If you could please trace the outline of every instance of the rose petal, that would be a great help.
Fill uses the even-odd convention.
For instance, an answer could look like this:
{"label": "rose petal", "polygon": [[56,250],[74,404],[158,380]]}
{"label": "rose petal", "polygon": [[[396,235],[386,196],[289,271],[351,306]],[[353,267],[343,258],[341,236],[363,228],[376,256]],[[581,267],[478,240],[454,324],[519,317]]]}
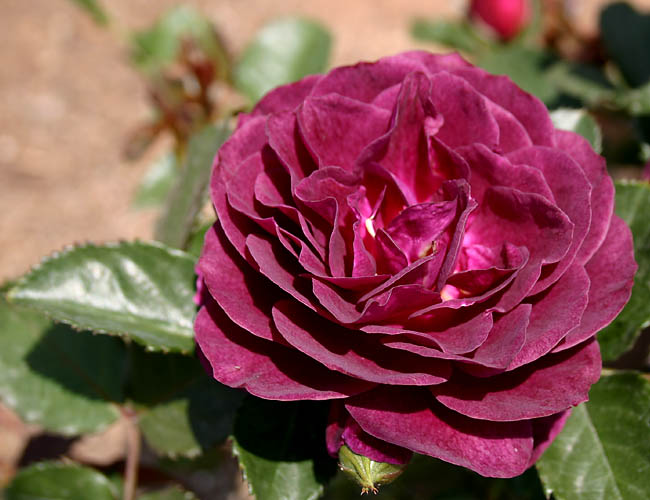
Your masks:
{"label": "rose petal", "polygon": [[345,405],[350,414],[365,432],[387,442],[455,464],[463,466],[489,477],[513,477],[522,473],[528,466],[533,446],[532,429],[529,421],[503,423],[470,419],[447,409],[435,401],[426,389],[381,386],[373,390],[349,399]]}
{"label": "rose petal", "polygon": [[306,100],[297,113],[301,133],[307,147],[318,161],[320,166],[338,166],[348,170],[352,170],[356,160],[363,149],[375,139],[385,132],[389,124],[390,115],[386,110],[345,97],[338,94],[332,94],[325,96]]}
{"label": "rose petal", "polygon": [[571,413],[571,409],[567,410],[550,416],[532,420],[533,429],[534,447],[532,455],[530,460],[529,465],[533,465],[548,447],[563,428],[567,420]]}
{"label": "rose petal", "polygon": [[516,86],[509,77],[492,75],[478,68],[455,69],[454,74],[466,80],[481,94],[508,111],[523,125],[534,144],[548,146],[554,146],[555,130],[546,107],[540,100]]}
{"label": "rose petal", "polygon": [[584,312],[580,325],[569,332],[562,343],[555,347],[554,352],[565,350],[585,340],[607,325],[617,316],[629,299],[634,281],[634,274],[638,268],[634,258],[632,235],[630,230],[623,220],[614,215],[607,236],[603,244],[590,260],[585,267],[591,283],[589,291],[588,304]]}
{"label": "rose petal", "polygon": [[448,379],[451,370],[449,364],[443,361],[424,360],[409,353],[404,353],[400,356],[378,343],[375,337],[348,329],[327,321],[303,306],[290,301],[280,301],[274,306],[273,315],[276,326],[283,337],[297,349],[331,369],[361,379],[385,384],[412,385],[431,385],[441,383]]}
{"label": "rose petal", "polygon": [[199,312],[195,322],[196,339],[201,352],[212,368],[212,375],[220,382],[231,387],[243,388],[252,394],[262,398],[280,400],[320,400],[342,398],[367,390],[376,384],[351,378],[336,372],[331,371],[300,353],[279,344],[256,337],[243,330],[230,321],[224,313],[214,304],[203,307]]}
{"label": "rose petal", "polygon": [[507,369],[511,370],[533,361],[546,354],[561,341],[564,336],[580,323],[587,304],[590,285],[590,281],[587,273],[582,266],[574,265],[551,287],[533,298],[533,308],[526,334],[525,344]]}
{"label": "rose petal", "polygon": [[543,417],[565,410],[588,399],[588,392],[592,384],[599,379],[601,367],[601,359],[598,344],[592,341],[560,354],[548,355],[537,361],[513,371],[487,378],[477,378],[456,372],[450,382],[430,388],[437,400],[449,408],[469,417],[484,420],[504,422]]}
{"label": "rose petal", "polygon": [[572,242],[564,258],[554,267],[550,273],[545,273],[532,290],[533,294],[543,290],[558,279],[571,264],[589,230],[591,223],[591,185],[579,165],[568,156],[557,150],[541,147],[529,147],[512,153],[507,157],[514,163],[524,163],[537,168],[542,172],[552,191],[556,204],[569,218],[574,225]]}

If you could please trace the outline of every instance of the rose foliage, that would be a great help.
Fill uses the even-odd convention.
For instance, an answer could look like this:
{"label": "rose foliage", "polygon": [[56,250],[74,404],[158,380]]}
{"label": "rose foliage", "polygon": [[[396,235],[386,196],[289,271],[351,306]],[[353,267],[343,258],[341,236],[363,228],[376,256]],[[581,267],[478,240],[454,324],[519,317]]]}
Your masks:
{"label": "rose foliage", "polygon": [[242,116],[234,134],[218,152],[210,189],[219,220],[207,234],[199,265],[202,307],[195,322],[196,339],[205,365],[217,380],[262,398],[278,400],[332,400],[326,445],[333,455],[344,443],[354,452],[382,462],[403,463],[416,451],[495,477],[514,477],[532,465],[561,429],[572,407],[586,400],[590,387],[600,378],[601,360],[595,333],[613,319],[628,300],[636,267],[630,230],[613,212],[613,186],[604,162],[579,135],[555,129],[543,104],[504,77],[492,76],[457,57],[414,52],[342,68],[273,90],[248,114]]}

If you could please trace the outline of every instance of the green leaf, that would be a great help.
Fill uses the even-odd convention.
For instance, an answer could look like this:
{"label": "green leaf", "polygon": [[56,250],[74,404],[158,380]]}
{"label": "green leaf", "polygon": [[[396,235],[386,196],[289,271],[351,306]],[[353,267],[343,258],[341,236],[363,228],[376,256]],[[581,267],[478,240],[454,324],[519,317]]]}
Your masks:
{"label": "green leaf", "polygon": [[[382,500],[483,500],[487,499],[500,500],[544,500],[545,498],[539,479],[534,468],[529,469],[523,474],[515,478],[507,479],[486,478],[468,469],[422,455],[415,455],[410,463],[406,466],[402,475],[395,481],[382,487],[378,498]],[[328,484],[324,500],[359,500],[359,487],[353,482],[343,472],[339,472],[335,478]]]}
{"label": "green leaf", "polygon": [[648,83],[636,89],[619,91],[613,99],[615,107],[621,108],[633,116],[650,115],[650,83]]}
{"label": "green leaf", "polygon": [[180,355],[152,353],[139,349],[133,351],[133,364],[129,390],[129,395],[135,402],[139,411],[139,423],[145,437],[150,446],[160,454],[166,456],[177,456],[194,457],[222,442],[232,433],[232,427],[235,413],[243,398],[244,392],[229,388],[217,382],[206,374],[198,359]]}
{"label": "green leaf", "polygon": [[411,28],[411,33],[414,38],[424,41],[432,42],[472,53],[478,50],[484,42],[477,36],[473,28],[470,24],[466,23],[443,21],[432,21],[424,19],[417,19],[413,21]]}
{"label": "green leaf", "polygon": [[483,53],[477,60],[477,64],[490,73],[500,75],[507,75],[520,87],[524,90],[535,95],[547,104],[551,103],[557,99],[559,94],[557,87],[551,84],[546,74],[546,69],[551,61],[550,56],[542,51],[518,45],[504,45]]}
{"label": "green leaf", "polygon": [[237,456],[250,490],[258,500],[309,500],[319,498],[324,490],[324,484],[334,472],[334,461],[325,454],[324,437],[328,406],[325,402],[283,402],[263,400],[248,395],[239,411],[235,423],[233,443],[233,453]]}
{"label": "green leaf", "polygon": [[151,166],[143,178],[134,197],[133,206],[139,209],[159,206],[167,199],[168,195],[178,176],[178,171],[174,154],[170,153],[162,157]]}
{"label": "green leaf", "polygon": [[361,492],[363,494],[370,492],[377,493],[380,486],[391,483],[400,476],[406,466],[405,464],[399,465],[382,462],[378,462],[367,457],[353,452],[348,446],[344,445],[339,449],[339,468],[362,487]]}
{"label": "green leaf", "polygon": [[132,38],[131,57],[136,66],[148,74],[156,74],[178,59],[184,40],[190,40],[213,62],[217,74],[221,79],[226,78],[229,71],[227,55],[212,23],[200,13],[188,5],[179,5],[166,12],[150,29],[135,33]]}
{"label": "green leaf", "polygon": [[235,70],[235,86],[254,103],[270,90],[280,85],[296,81],[307,75],[322,72],[326,67],[329,58],[331,38],[327,30],[316,22],[299,18],[284,18],[270,23],[260,30],[245,51]]}
{"label": "green leaf", "polygon": [[537,467],[548,496],[552,493],[556,500],[647,500],[650,487],[650,390],[650,383],[640,375],[629,372],[604,377],[590,390],[590,400],[574,409],[563,430],[537,463]]}
{"label": "green leaf", "polygon": [[642,85],[650,79],[650,59],[647,52],[650,45],[650,15],[643,15],[626,3],[618,2],[609,5],[602,11],[600,21],[600,31],[603,44],[610,57],[616,62],[629,84],[635,87]]}
{"label": "green leaf", "polygon": [[597,153],[601,153],[602,149],[602,134],[599,126],[595,119],[584,109],[575,109],[561,108],[551,112],[550,115],[554,125],[558,129],[571,131],[576,133],[588,140],[592,147]]}
{"label": "green leaf", "polygon": [[197,229],[191,234],[190,239],[187,246],[187,252],[192,255],[198,258],[200,255],[203,247],[205,236],[207,232],[213,225],[215,221],[211,221],[208,223],[204,224]]}
{"label": "green leaf", "polygon": [[634,241],[635,256],[638,266],[631,298],[623,310],[610,325],[598,333],[598,338],[604,360],[610,361],[615,359],[632,347],[642,329],[650,325],[650,266],[650,224],[648,224],[648,215],[650,211],[650,186],[647,182],[619,181],[616,185],[616,213],[623,218],[632,230]]}
{"label": "green leaf", "polygon": [[197,498],[194,494],[188,491],[184,490],[177,486],[173,486],[165,489],[153,492],[146,493],[139,496],[137,500],[196,500]]}
{"label": "green leaf", "polygon": [[126,336],[152,349],[187,352],[193,351],[194,283],[194,259],[187,254],[152,243],[135,242],[111,244],[100,246],[88,245],[68,249],[45,260],[20,280],[9,292],[9,301],[40,310],[55,319],[81,329]]}
{"label": "green leaf", "polygon": [[70,0],[74,3],[83,9],[90,14],[94,21],[98,24],[103,26],[109,24],[109,18],[105,10],[97,0]]}
{"label": "green leaf", "polygon": [[169,195],[164,213],[156,226],[156,239],[171,247],[186,248],[195,219],[205,200],[215,154],[231,133],[229,127],[225,123],[218,127],[208,126],[190,139],[185,163],[176,184]]}
{"label": "green leaf", "polygon": [[83,499],[102,500],[117,500],[120,495],[106,476],[90,468],[74,464],[65,464],[57,462],[43,462],[28,467],[19,471],[5,492],[5,500],[79,500]]}
{"label": "green leaf", "polygon": [[117,339],[92,335],[86,332],[75,332],[65,325],[55,324],[40,314],[10,305],[0,296],[0,395],[0,399],[20,415],[23,420],[40,425],[49,431],[67,435],[74,435],[99,431],[119,418],[119,408],[114,404],[123,400],[122,386],[126,367],[124,344]]}

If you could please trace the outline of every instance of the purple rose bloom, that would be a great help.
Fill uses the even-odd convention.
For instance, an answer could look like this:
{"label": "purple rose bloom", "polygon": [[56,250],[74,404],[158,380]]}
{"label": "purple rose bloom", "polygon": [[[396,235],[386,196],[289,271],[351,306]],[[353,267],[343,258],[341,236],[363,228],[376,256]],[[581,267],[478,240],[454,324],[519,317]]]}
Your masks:
{"label": "purple rose bloom", "polygon": [[613,320],[629,298],[636,268],[630,231],[613,212],[613,186],[604,162],[578,134],[554,129],[544,104],[503,77],[489,75],[457,56],[412,52],[339,69],[272,90],[250,113],[241,117],[235,134],[220,148],[210,188],[219,220],[208,233],[198,268],[207,290],[195,324],[196,339],[205,364],[217,380],[263,398],[279,400],[333,400],[326,445],[333,455],[344,442],[350,449],[380,462],[403,463],[416,451],[495,477],[514,477],[533,464],[562,427],[571,407],[587,400],[589,388],[600,377],[601,359],[595,333]]}

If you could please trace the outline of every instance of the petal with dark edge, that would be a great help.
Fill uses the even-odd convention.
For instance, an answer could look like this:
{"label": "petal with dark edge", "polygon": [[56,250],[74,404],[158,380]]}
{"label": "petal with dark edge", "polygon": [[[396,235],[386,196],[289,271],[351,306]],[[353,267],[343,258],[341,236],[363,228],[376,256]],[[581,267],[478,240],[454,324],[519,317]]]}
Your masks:
{"label": "petal with dark edge", "polygon": [[425,388],[392,387],[382,386],[349,399],[345,403],[346,409],[365,432],[387,442],[455,464],[463,466],[489,477],[513,477],[522,473],[528,466],[533,447],[532,427],[529,421],[503,423],[471,419],[450,410],[439,404]]}
{"label": "petal with dark edge", "polygon": [[322,400],[348,397],[373,387],[373,383],[352,378],[339,373],[333,372],[299,352],[279,344],[256,337],[232,323],[216,304],[212,303],[199,310],[195,324],[196,340],[201,352],[211,367],[213,377],[222,383],[231,387],[243,388],[252,394],[261,398],[279,400]]}
{"label": "petal with dark edge", "polygon": [[454,373],[450,382],[430,388],[438,401],[453,410],[472,418],[493,421],[507,422],[548,416],[576,405],[588,399],[588,392],[592,384],[598,380],[601,369],[601,359],[598,344],[593,340],[565,352],[546,356],[539,360],[513,371],[487,378],[477,378],[458,372]]}
{"label": "petal with dark edge", "polygon": [[291,301],[280,301],[274,306],[273,315],[275,324],[283,338],[297,349],[331,369],[355,377],[377,383],[405,385],[430,385],[442,383],[447,380],[451,372],[451,366],[445,361],[427,360],[406,352],[399,354],[381,345],[376,336],[347,329],[324,319],[303,306]]}

